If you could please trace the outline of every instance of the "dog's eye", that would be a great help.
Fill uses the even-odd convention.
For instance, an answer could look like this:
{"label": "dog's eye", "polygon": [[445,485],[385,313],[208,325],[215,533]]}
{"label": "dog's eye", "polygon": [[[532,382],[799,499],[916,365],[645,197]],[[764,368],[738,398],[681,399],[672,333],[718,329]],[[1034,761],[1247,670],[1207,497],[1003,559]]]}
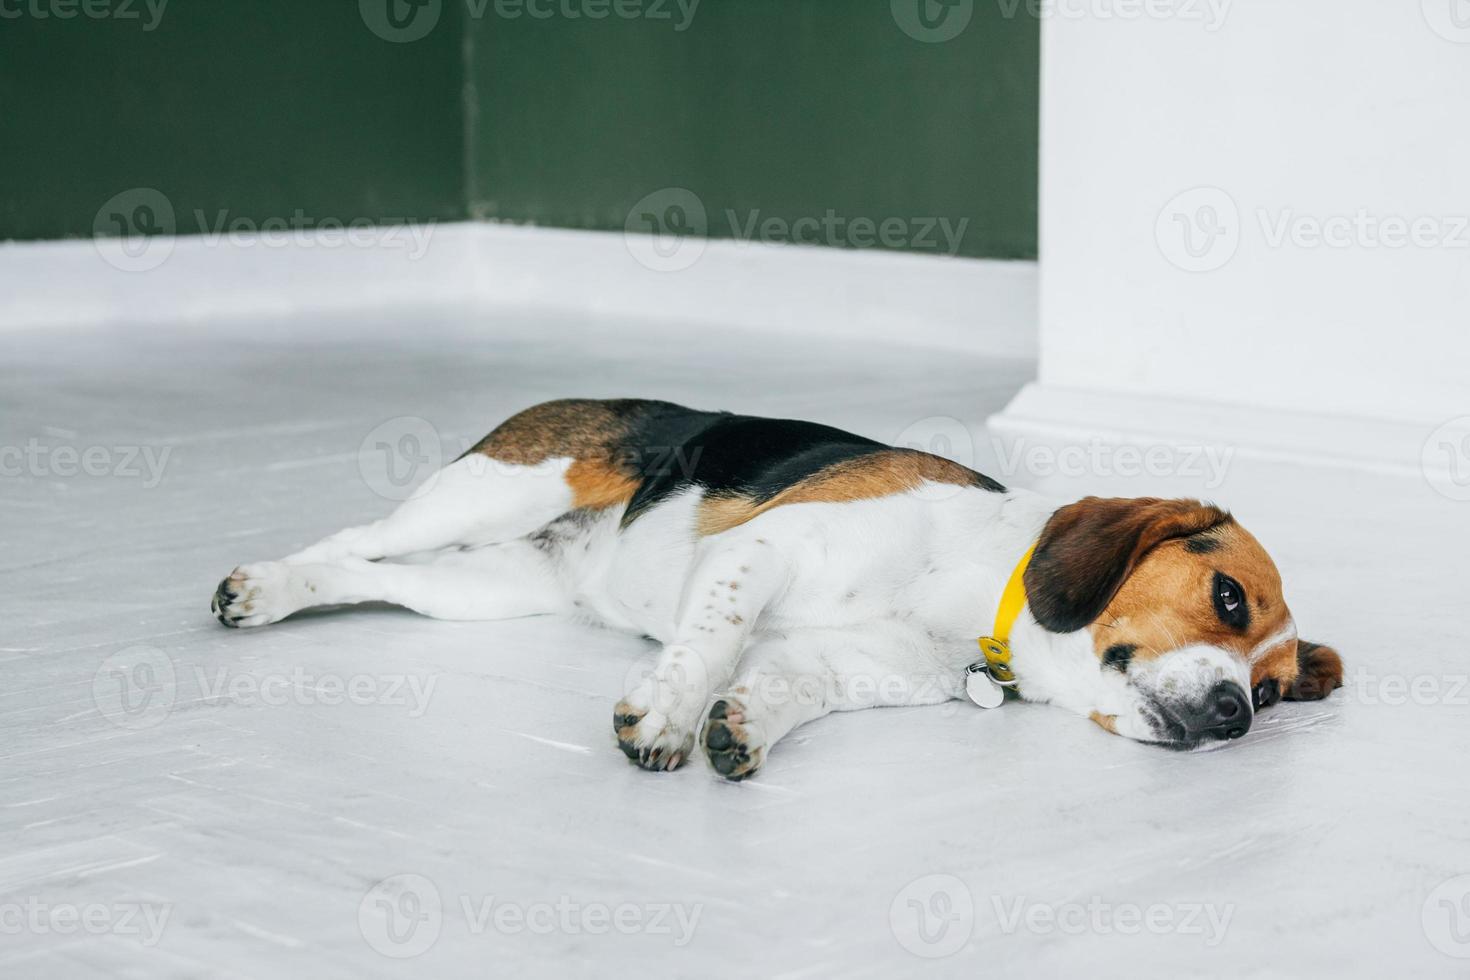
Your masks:
{"label": "dog's eye", "polygon": [[1130,662],[1136,649],[1135,645],[1127,644],[1118,644],[1110,647],[1105,651],[1102,657],[1102,665],[1106,668],[1110,668],[1126,673]]}
{"label": "dog's eye", "polygon": [[1238,582],[1221,573],[1216,573],[1213,582],[1213,598],[1217,615],[1223,623],[1237,630],[1244,630],[1249,624],[1249,612],[1244,592]]}
{"label": "dog's eye", "polygon": [[1253,688],[1253,703],[1256,711],[1274,704],[1280,700],[1280,684],[1275,678],[1267,678]]}

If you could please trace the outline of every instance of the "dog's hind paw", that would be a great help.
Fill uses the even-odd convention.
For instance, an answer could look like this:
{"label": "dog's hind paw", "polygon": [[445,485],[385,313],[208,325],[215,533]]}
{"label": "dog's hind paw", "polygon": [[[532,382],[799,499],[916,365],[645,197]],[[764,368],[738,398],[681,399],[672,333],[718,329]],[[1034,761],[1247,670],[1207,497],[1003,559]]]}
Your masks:
{"label": "dog's hind paw", "polygon": [[278,562],[267,562],[238,567],[219,584],[212,598],[211,611],[223,625],[234,628],[251,628],[276,622],[300,608],[290,600],[293,583],[290,567]]}
{"label": "dog's hind paw", "polygon": [[758,728],[747,720],[747,708],[737,700],[727,697],[715,701],[709,713],[701,741],[712,766],[727,779],[738,781],[753,775],[764,762],[764,740],[760,735]]}

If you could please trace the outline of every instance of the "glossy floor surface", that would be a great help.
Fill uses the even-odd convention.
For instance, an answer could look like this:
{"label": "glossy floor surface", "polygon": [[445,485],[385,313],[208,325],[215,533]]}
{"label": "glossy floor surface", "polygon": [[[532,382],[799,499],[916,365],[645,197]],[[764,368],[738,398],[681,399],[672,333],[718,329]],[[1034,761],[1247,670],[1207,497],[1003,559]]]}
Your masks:
{"label": "glossy floor surface", "polygon": [[[439,314],[371,321],[249,324],[193,330],[0,336],[0,818],[0,974],[9,977],[334,977],[1457,976],[1469,969],[1470,867],[1470,733],[1465,584],[1470,508],[1424,483],[1229,459],[1169,458],[1146,477],[1104,454],[1065,478],[1033,446],[992,446],[982,425],[1033,373],[1033,365],[953,354],[726,336],[675,337],[614,323],[535,322]],[[952,454],[1006,481],[1071,494],[1201,493],[1231,507],[1276,556],[1303,633],[1338,646],[1349,664],[1348,685],[1324,703],[1283,705],[1263,714],[1247,738],[1212,754],[1177,754],[1124,741],[1053,707],[1013,703],[990,713],[961,704],[832,715],[792,734],[751,781],[726,784],[702,763],[667,775],[632,768],[612,743],[612,704],[653,653],[645,641],[554,619],[451,625],[386,607],[303,615],[259,631],[225,631],[208,612],[212,588],[236,563],[279,557],[332,530],[381,516],[410,485],[520,406],[562,395],[662,397],[701,406],[805,417]]]}

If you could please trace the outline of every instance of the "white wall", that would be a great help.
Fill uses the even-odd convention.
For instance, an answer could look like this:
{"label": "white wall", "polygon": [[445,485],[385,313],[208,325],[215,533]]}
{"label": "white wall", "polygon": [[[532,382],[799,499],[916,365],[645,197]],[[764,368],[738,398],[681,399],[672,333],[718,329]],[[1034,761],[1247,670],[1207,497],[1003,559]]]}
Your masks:
{"label": "white wall", "polygon": [[[1043,13],[1040,384],[1001,427],[1034,410],[1046,415],[1046,392],[1079,389],[1124,394],[1149,412],[1166,412],[1170,399],[1231,403],[1405,421],[1421,441],[1436,425],[1470,413],[1470,2],[1460,0],[1070,0]],[[1311,226],[1335,218],[1338,247],[1311,241]],[[1223,231],[1207,249],[1201,233],[1211,207]],[[1411,234],[1416,219],[1420,241],[1392,247],[1375,242]],[[1198,257],[1184,249],[1182,222],[1192,223]],[[1272,241],[1284,218],[1298,231]],[[1389,226],[1353,225],[1360,212]],[[1142,7],[1136,19],[1102,15]]]}

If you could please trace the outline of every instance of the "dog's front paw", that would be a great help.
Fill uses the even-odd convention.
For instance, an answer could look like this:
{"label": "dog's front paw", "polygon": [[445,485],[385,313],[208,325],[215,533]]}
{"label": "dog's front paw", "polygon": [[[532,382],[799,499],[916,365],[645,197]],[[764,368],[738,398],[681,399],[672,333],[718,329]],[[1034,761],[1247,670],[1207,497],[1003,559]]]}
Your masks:
{"label": "dog's front paw", "polygon": [[749,721],[746,707],[734,698],[727,697],[716,700],[710,711],[701,740],[711,765],[728,780],[739,781],[752,775],[763,765],[765,744],[758,727]]}
{"label": "dog's front paw", "polygon": [[642,678],[614,709],[614,727],[619,746],[629,759],[648,770],[672,770],[689,759],[709,695],[708,675],[699,652],[685,645],[667,645],[654,669],[643,674]]}
{"label": "dog's front paw", "polygon": [[267,562],[238,567],[219,584],[211,602],[211,610],[223,625],[234,628],[247,628],[261,626],[278,621],[298,609],[301,605],[293,600],[293,577],[290,567],[278,562]]}
{"label": "dog's front paw", "polygon": [[614,727],[619,747],[629,759],[648,770],[673,770],[687,760],[693,747],[694,733],[691,727],[678,724],[666,714],[655,709],[641,708],[625,700],[617,704],[614,711]]}

